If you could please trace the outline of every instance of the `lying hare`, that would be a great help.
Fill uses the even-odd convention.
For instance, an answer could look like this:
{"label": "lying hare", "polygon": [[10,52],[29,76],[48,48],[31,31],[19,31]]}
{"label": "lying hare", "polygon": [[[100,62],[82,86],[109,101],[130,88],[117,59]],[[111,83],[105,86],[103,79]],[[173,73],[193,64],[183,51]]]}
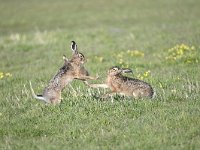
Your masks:
{"label": "lying hare", "polygon": [[77,79],[84,81],[86,85],[87,84],[88,85],[87,81],[85,80],[90,79],[98,79],[95,77],[90,77],[88,71],[84,68],[83,64],[87,61],[86,60],[83,54],[79,52],[78,52],[76,43],[73,41],[72,40],[71,48],[73,52],[73,54],[71,60],[68,60],[65,56],[63,57],[64,61],[64,65],[60,68],[56,75],[51,79],[48,85],[44,90],[42,95],[37,95],[35,94],[30,81],[30,85],[32,94],[36,99],[42,100],[48,103],[56,104],[61,102],[61,92],[65,86],[69,84],[72,80]]}
{"label": "lying hare", "polygon": [[128,77],[122,75],[122,73],[132,73],[132,70],[128,69],[123,69],[116,66],[114,67],[112,67],[108,70],[106,83],[104,84],[90,84],[89,86],[93,88],[99,88],[97,87],[106,88],[110,88],[111,90],[112,91],[103,96],[103,98],[110,96],[117,93],[128,96],[132,96],[136,98],[143,97],[148,97],[152,98],[154,94],[153,87],[152,89],[151,85],[141,80]]}

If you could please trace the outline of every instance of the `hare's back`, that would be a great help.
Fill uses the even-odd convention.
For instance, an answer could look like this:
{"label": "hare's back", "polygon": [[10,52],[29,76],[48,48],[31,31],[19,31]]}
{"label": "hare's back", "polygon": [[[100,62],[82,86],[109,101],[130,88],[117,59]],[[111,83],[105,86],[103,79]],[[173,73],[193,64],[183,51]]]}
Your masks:
{"label": "hare's back", "polygon": [[130,85],[130,90],[131,88],[133,93],[135,92],[139,94],[137,95],[144,97],[142,96],[152,97],[154,93],[152,86],[148,83],[144,81],[137,79],[133,79],[131,78],[129,83]]}
{"label": "hare's back", "polygon": [[138,79],[132,78],[128,78],[124,80],[124,82],[129,88],[136,89],[149,89],[150,88],[151,89],[152,88],[150,84],[144,81]]}

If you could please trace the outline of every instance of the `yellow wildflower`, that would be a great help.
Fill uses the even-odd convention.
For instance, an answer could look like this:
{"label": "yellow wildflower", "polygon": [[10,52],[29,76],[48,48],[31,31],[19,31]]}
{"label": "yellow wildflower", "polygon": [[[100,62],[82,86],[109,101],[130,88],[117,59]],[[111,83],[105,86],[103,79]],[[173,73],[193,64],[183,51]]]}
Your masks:
{"label": "yellow wildflower", "polygon": [[149,70],[144,73],[144,77],[145,77],[149,76],[150,72],[150,70]]}
{"label": "yellow wildflower", "polygon": [[129,54],[132,58],[133,56],[138,57],[144,57],[144,53],[137,50],[127,50],[127,54]]}
{"label": "yellow wildflower", "polygon": [[10,73],[5,73],[5,76],[10,77],[12,77],[12,74]]}
{"label": "yellow wildflower", "polygon": [[142,80],[145,78],[140,74],[138,74],[137,77],[138,78]]}
{"label": "yellow wildflower", "polygon": [[4,76],[3,72],[0,72],[0,78],[1,80]]}
{"label": "yellow wildflower", "polygon": [[9,73],[0,72],[0,79],[2,79],[6,77],[11,77],[12,75],[13,74]]}
{"label": "yellow wildflower", "polygon": [[166,58],[167,60],[176,61],[180,61],[188,63],[196,62],[197,58],[196,60],[196,53],[195,48],[196,47],[192,46],[191,47],[184,44],[180,44],[182,45],[177,45],[174,47],[169,49],[168,52],[168,56]]}

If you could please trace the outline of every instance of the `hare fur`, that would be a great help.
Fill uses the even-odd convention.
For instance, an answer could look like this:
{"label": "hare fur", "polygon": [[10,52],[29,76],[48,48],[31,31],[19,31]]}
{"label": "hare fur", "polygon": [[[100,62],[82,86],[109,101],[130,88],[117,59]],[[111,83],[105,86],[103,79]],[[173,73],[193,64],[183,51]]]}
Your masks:
{"label": "hare fur", "polygon": [[103,84],[90,84],[89,86],[93,88],[110,88],[111,90],[112,91],[108,93],[103,96],[104,98],[108,96],[110,96],[117,93],[127,96],[138,98],[143,97],[147,97],[152,98],[154,94],[154,93],[153,89],[151,85],[143,81],[138,79],[132,78],[122,75],[122,73],[129,73],[133,71],[131,70],[126,68],[126,69],[121,68],[117,66],[114,66],[109,69],[107,73],[107,78],[105,83]]}
{"label": "hare fur", "polygon": [[30,86],[32,93],[33,97],[37,99],[45,101],[47,103],[57,104],[61,102],[61,93],[65,86],[66,86],[72,81],[75,79],[82,80],[87,86],[88,84],[86,80],[91,79],[93,80],[98,78],[90,76],[89,75],[88,71],[84,68],[84,63],[86,62],[86,58],[85,57],[82,53],[78,52],[76,43],[73,41],[72,40],[71,47],[73,54],[71,60],[68,60],[64,55],[63,57],[64,61],[64,65],[60,68],[56,74],[50,81],[47,86],[44,90],[42,95],[36,95],[32,87],[32,85],[30,81]]}

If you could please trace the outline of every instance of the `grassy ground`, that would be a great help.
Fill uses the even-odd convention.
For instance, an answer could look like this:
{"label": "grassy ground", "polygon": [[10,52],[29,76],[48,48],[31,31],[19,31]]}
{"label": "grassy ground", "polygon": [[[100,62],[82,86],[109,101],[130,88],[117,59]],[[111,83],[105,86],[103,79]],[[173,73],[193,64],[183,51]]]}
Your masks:
{"label": "grassy ground", "polygon": [[[42,1],[36,0],[32,1],[22,0],[17,1],[11,0],[5,1],[1,0],[0,11],[0,99],[0,149],[129,149],[200,149],[200,101],[199,97],[200,87],[199,65],[200,57],[200,28],[199,10],[200,0],[170,0],[166,1],[158,0],[151,1],[143,0],[136,0],[110,1],[104,0],[98,1],[90,0],[86,1],[62,0],[55,1],[51,0]],[[134,76],[151,83],[158,96],[153,100],[146,99],[136,100],[129,98],[121,98],[116,96],[113,102],[109,99],[104,103],[91,96],[106,93],[102,90],[86,89],[81,81],[73,81],[72,87],[67,87],[63,92],[63,102],[56,106],[47,105],[32,98],[28,82],[31,80],[36,93],[40,94],[47,83],[63,64],[62,55],[71,56],[70,43],[74,39],[78,44],[80,51],[84,53],[88,59],[86,66],[92,76],[98,74],[103,78],[96,82],[100,83],[104,81],[107,69],[114,65],[126,66],[134,70]]]}

